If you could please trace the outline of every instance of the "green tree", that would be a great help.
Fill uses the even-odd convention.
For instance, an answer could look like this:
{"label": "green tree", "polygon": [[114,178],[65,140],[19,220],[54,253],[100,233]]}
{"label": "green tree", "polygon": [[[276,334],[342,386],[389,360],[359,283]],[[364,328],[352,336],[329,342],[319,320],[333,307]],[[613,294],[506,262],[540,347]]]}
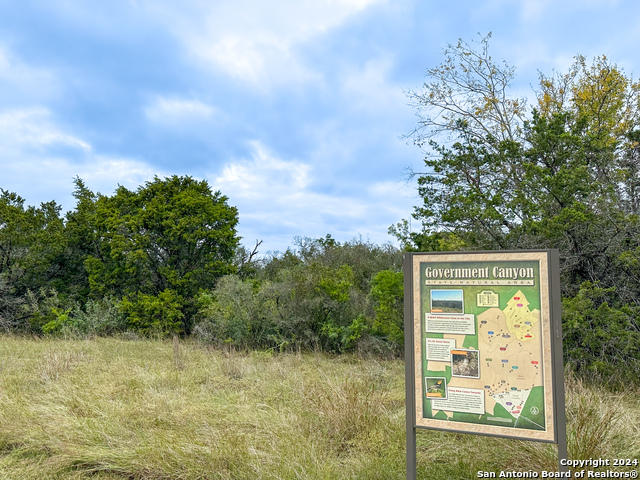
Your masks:
{"label": "green tree", "polygon": [[28,329],[35,327],[37,331],[40,325],[31,325],[37,306],[27,300],[27,294],[31,292],[34,298],[43,299],[52,295],[56,296],[55,292],[51,292],[51,287],[58,287],[64,272],[63,254],[65,249],[64,224],[59,215],[60,207],[54,202],[42,203],[39,208],[24,205],[24,199],[17,194],[0,189],[0,327],[7,329]]}
{"label": "green tree", "polygon": [[[444,245],[467,249],[559,248],[566,294],[575,294],[582,281],[601,282],[606,286],[615,286],[626,302],[640,292],[625,273],[625,253],[640,246],[638,162],[639,84],[634,83],[604,57],[597,57],[591,66],[579,56],[568,74],[549,78],[541,75],[537,106],[527,118],[524,113],[525,100],[510,98],[508,88],[514,77],[514,70],[506,64],[497,64],[488,56],[488,36],[480,42],[479,54],[470,44],[460,42],[446,50],[446,62],[428,72],[433,81],[425,83],[423,92],[409,92],[421,118],[419,126],[411,135],[417,144],[430,146],[425,157],[426,173],[416,174],[421,202],[412,215],[422,223],[422,232],[411,234],[401,222],[394,230],[398,237],[419,243],[416,248]],[[443,140],[442,133],[446,133],[450,141]]]}
{"label": "green tree", "polygon": [[638,381],[640,374],[640,308],[636,305],[626,305],[618,308],[610,306],[608,302],[617,303],[614,288],[605,289],[586,281],[575,297],[563,299],[563,333],[565,346],[565,355],[567,362],[577,372],[589,378],[595,377],[613,386],[621,386]]}
{"label": "green tree", "polygon": [[67,244],[67,249],[65,253],[65,280],[67,291],[83,305],[87,302],[90,293],[89,276],[84,262],[90,257],[95,257],[102,260],[101,238],[98,234],[96,211],[98,198],[103,195],[93,193],[85,184],[81,178],[77,177],[73,180],[75,187],[73,195],[76,200],[76,205],[74,210],[67,212],[65,225]]}
{"label": "green tree", "polygon": [[580,55],[567,73],[548,77],[541,75],[536,104],[529,115],[524,114],[525,101],[509,96],[509,86],[514,77],[513,67],[493,62],[488,54],[488,36],[477,47],[461,42],[445,50],[446,62],[428,72],[432,80],[424,84],[423,92],[408,92],[420,117],[419,125],[409,136],[426,151],[425,172],[416,174],[421,201],[412,216],[422,224],[420,232],[411,232],[405,220],[390,230],[411,249],[440,250],[452,249],[477,250],[556,248],[560,251],[564,316],[566,361],[579,371],[609,376],[626,362],[632,368],[630,376],[636,378],[640,352],[633,346],[637,336],[640,290],[640,270],[637,258],[640,251],[640,86],[602,55],[590,64]]}
{"label": "green tree", "polygon": [[[83,247],[88,251],[95,248],[95,252],[87,257],[84,263],[89,275],[89,284],[93,295],[99,298],[108,294],[125,298],[123,306],[129,312],[132,326],[144,330],[164,325],[171,331],[176,330],[176,322],[180,322],[180,329],[188,333],[191,329],[193,316],[196,312],[195,297],[201,289],[211,288],[218,277],[234,272],[233,259],[239,239],[236,232],[237,208],[227,205],[227,198],[219,192],[213,193],[206,181],[197,181],[190,177],[174,176],[164,179],[155,178],[134,192],[120,186],[112,197],[100,196],[94,197],[79,186],[77,191],[86,199],[86,209],[78,212],[75,224],[88,234],[88,244]],[[170,318],[160,320],[156,311],[165,303],[180,311],[180,315],[171,313]],[[93,233],[79,214],[86,214],[95,224]],[[95,214],[90,203],[95,197]]]}

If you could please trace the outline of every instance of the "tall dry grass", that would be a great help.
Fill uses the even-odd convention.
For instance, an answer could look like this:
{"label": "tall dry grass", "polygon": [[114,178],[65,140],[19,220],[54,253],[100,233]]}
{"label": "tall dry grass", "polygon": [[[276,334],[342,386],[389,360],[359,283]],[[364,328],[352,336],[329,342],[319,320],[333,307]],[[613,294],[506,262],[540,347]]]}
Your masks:
{"label": "tall dry grass", "polygon": [[[93,340],[47,340],[0,336],[0,479],[367,479],[404,479],[405,471],[404,365],[401,361],[315,354],[242,353],[216,350],[176,338],[166,341],[97,338]],[[421,430],[418,435],[418,479],[476,478],[477,470],[498,471],[502,469],[556,469],[555,446],[491,438]],[[636,390],[614,395],[568,379],[567,406],[570,457],[577,458],[593,453],[589,442],[598,441],[598,457],[638,456],[640,406]]]}

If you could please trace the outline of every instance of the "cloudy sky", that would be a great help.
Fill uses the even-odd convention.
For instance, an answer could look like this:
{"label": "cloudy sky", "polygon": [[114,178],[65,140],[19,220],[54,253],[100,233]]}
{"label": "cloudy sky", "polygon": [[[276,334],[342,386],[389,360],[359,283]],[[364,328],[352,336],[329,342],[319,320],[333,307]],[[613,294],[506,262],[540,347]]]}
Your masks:
{"label": "cloudy sky", "polygon": [[604,53],[628,74],[640,74],[640,2],[633,0],[478,0],[474,1],[390,0],[89,0],[0,0],[0,188],[18,193],[31,205],[55,199],[65,212],[74,208],[73,177],[80,176],[91,190],[111,195],[119,184],[134,189],[156,176],[187,175],[208,181],[213,190],[220,190],[240,212],[239,233],[247,246],[263,239],[261,252],[286,250],[295,236],[322,237],[329,233],[341,242],[359,235],[376,243],[392,241],[386,229],[409,215],[417,201],[414,182],[407,182],[406,168],[421,169],[423,153],[401,137],[417,124],[404,92],[421,87],[426,70],[441,63],[443,48],[460,38],[470,41],[492,31],[491,52],[494,59],[504,59],[516,67],[518,79],[513,88],[532,99],[538,72],[565,71],[579,52],[589,58]]}

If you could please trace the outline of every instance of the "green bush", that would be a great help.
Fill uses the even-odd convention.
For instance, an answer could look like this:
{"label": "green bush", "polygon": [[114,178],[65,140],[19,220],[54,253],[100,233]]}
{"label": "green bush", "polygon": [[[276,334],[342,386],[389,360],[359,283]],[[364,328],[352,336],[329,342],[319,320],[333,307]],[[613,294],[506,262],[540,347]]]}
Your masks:
{"label": "green bush", "polygon": [[83,333],[90,335],[108,336],[127,330],[127,321],[126,317],[120,309],[118,300],[113,297],[106,297],[100,300],[89,300],[83,309],[77,307],[70,314],[76,318],[76,324],[83,327]]}
{"label": "green bush", "polygon": [[563,299],[563,330],[565,363],[572,367],[580,376],[600,380],[611,385],[621,385],[629,382],[637,383],[640,376],[640,309],[638,306],[624,305],[616,308],[609,305],[615,295],[614,288],[602,288],[590,282],[584,282],[575,297]]}
{"label": "green bush", "polygon": [[369,332],[371,328],[368,321],[363,315],[360,315],[349,324],[345,326],[338,326],[330,321],[323,324],[320,332],[326,346],[329,351],[344,353],[353,351],[362,337]]}
{"label": "green bush", "polygon": [[374,339],[373,332],[375,312],[373,308],[375,298],[370,296],[371,280],[381,270],[399,270],[402,260],[401,251],[389,244],[380,246],[357,239],[341,244],[328,235],[322,239],[295,238],[296,249],[289,249],[283,254],[273,254],[253,265],[254,270],[251,275],[229,276],[220,279],[213,291],[199,296],[198,322],[193,331],[201,339],[220,344],[232,344],[240,348],[271,348],[279,350],[298,349],[320,350],[334,352],[365,351],[371,347],[377,352],[381,351],[381,344],[390,344],[390,339],[402,338],[400,319],[400,332],[394,330],[392,334],[379,328]]}
{"label": "green bush", "polygon": [[377,273],[373,278],[370,294],[375,303],[375,316],[372,333],[388,340],[396,351],[402,351],[404,347],[403,310],[404,306],[403,297],[404,293],[403,278],[403,273],[389,270],[384,270]]}
{"label": "green bush", "polygon": [[52,308],[51,312],[56,318],[52,320],[42,326],[42,332],[46,335],[50,335],[59,333],[63,328],[69,328],[73,326],[73,320],[68,316],[72,309],[68,309],[64,311],[60,311],[56,308]]}
{"label": "green bush", "polygon": [[353,286],[353,271],[346,265],[335,268],[315,262],[309,265],[299,264],[280,270],[275,280],[264,280],[260,282],[242,279],[236,275],[229,275],[221,278],[212,292],[199,294],[198,301],[200,319],[193,331],[200,339],[218,344],[229,344],[242,349],[253,348],[267,348],[281,351],[291,349],[318,349],[335,352],[353,351],[361,337],[369,331],[371,322],[362,312],[366,309],[366,296],[356,291]]}
{"label": "green bush", "polygon": [[203,293],[199,295],[198,302],[201,319],[194,329],[194,333],[203,339],[220,344],[232,344],[236,346],[248,346],[250,339],[250,323],[255,311],[252,285],[242,281],[237,275],[228,275],[220,278],[213,293]]}
{"label": "green bush", "polygon": [[150,334],[164,336],[173,333],[181,333],[183,329],[182,319],[185,317],[182,311],[184,304],[183,298],[171,290],[167,289],[156,295],[150,295],[138,293],[123,298],[120,304],[120,309],[127,316],[128,326],[133,330],[145,334]]}
{"label": "green bush", "polygon": [[36,291],[27,290],[24,301],[19,310],[19,315],[26,320],[18,330],[26,331],[37,334],[44,333],[44,326],[49,325],[47,329],[51,334],[60,328],[62,324],[68,322],[68,319],[63,318],[73,305],[69,300],[52,288],[41,288]]}

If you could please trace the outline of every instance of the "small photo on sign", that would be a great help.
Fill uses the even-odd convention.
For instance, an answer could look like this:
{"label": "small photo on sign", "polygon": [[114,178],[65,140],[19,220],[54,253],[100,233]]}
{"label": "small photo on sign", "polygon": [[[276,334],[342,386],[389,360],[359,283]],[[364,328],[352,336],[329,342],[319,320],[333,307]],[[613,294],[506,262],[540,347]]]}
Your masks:
{"label": "small photo on sign", "polygon": [[430,292],[431,296],[431,313],[460,314],[464,314],[464,305],[463,290],[436,290],[432,289]]}
{"label": "small photo on sign", "polygon": [[451,355],[452,359],[451,363],[452,367],[452,376],[458,377],[475,378],[480,378],[479,369],[479,351],[477,350],[456,349],[451,351]]}
{"label": "small photo on sign", "polygon": [[447,399],[446,379],[442,377],[425,377],[426,393],[426,397],[429,399]]}

